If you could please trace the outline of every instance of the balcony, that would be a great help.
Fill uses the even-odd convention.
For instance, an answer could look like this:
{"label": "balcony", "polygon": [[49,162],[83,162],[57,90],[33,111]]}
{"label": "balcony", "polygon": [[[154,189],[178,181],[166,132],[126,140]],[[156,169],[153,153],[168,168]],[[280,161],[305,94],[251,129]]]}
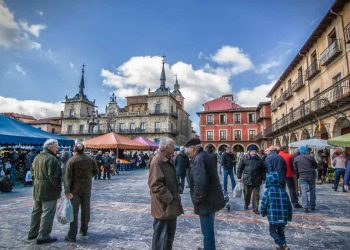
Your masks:
{"label": "balcony", "polygon": [[345,28],[344,30],[345,40],[346,43],[350,43],[350,22]]}
{"label": "balcony", "polygon": [[278,107],[282,106],[284,103],[284,101],[283,94],[278,98],[277,98],[276,102],[275,102],[277,106]]}
{"label": "balcony", "polygon": [[319,66],[317,61],[313,62],[312,62],[310,66],[305,70],[305,79],[309,81],[310,80],[320,72]]}
{"label": "balcony", "polygon": [[236,141],[241,141],[242,139],[243,138],[239,135],[240,136],[236,135],[234,137],[235,142]]}
{"label": "balcony", "polygon": [[271,114],[270,116],[267,112],[259,112],[257,115],[257,122],[258,122],[263,119],[265,118],[266,119],[270,119],[271,118]]}
{"label": "balcony", "polygon": [[278,106],[277,107],[276,102],[275,102],[271,104],[271,110],[272,112],[277,110]]}
{"label": "balcony", "polygon": [[178,116],[178,114],[176,112],[167,110],[152,110],[148,112],[150,113],[148,114],[153,115],[165,115],[169,116],[170,115],[175,117],[176,119]]}
{"label": "balcony", "polygon": [[304,83],[302,75],[300,75],[293,83],[292,81],[291,87],[293,92],[296,92],[301,89],[304,85]]}
{"label": "balcony", "polygon": [[322,66],[326,66],[332,62],[337,56],[341,54],[341,46],[340,39],[336,39],[321,53],[320,58],[320,63]]}
{"label": "balcony", "polygon": [[332,85],[315,96],[289,113],[285,116],[273,123],[269,130],[267,135],[272,135],[276,134],[280,131],[295,126],[304,122],[309,122],[317,116],[327,114],[331,115],[332,113],[337,112],[338,107],[344,106],[349,104],[350,94],[350,76],[347,76],[336,83]]}
{"label": "balcony", "polygon": [[288,88],[284,93],[284,100],[288,100],[291,96],[292,98],[293,92],[291,88],[290,88]]}
{"label": "balcony", "polygon": [[207,120],[206,125],[213,125],[213,122],[212,121],[208,121]]}
{"label": "balcony", "polygon": [[251,141],[256,141],[256,135],[249,135],[248,140]]}
{"label": "balcony", "polygon": [[207,137],[207,141],[213,141],[213,137]]}
{"label": "balcony", "polygon": [[220,137],[220,141],[226,141],[227,139],[227,137]]}

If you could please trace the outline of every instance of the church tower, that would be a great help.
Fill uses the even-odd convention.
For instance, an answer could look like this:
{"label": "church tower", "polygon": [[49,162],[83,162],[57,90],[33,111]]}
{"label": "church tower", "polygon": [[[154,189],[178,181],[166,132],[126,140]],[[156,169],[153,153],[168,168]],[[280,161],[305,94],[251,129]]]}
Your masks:
{"label": "church tower", "polygon": [[174,95],[176,99],[180,105],[183,110],[184,108],[184,98],[180,90],[180,85],[179,85],[177,76],[176,75],[176,80],[174,85],[174,89],[172,93],[173,97]]}

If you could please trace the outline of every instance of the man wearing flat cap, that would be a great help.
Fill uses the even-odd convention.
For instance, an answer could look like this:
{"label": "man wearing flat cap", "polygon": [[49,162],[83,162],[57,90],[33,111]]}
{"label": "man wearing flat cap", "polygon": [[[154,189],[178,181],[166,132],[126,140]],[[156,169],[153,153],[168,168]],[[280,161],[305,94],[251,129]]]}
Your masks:
{"label": "man wearing flat cap", "polygon": [[194,207],[194,212],[199,215],[202,233],[204,237],[204,250],[216,250],[215,244],[214,223],[215,213],[225,206],[225,202],[217,171],[217,167],[215,161],[208,153],[204,151],[199,138],[191,138],[185,145],[192,159],[192,166],[190,169],[190,188],[191,196]]}

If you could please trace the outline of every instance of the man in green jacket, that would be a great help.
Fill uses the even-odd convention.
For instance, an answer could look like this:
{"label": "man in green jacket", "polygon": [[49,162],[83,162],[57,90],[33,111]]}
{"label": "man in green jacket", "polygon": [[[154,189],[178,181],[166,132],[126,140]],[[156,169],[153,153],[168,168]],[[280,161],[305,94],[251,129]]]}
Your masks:
{"label": "man in green jacket", "polygon": [[32,210],[30,230],[28,236],[28,240],[37,239],[36,243],[41,244],[55,242],[57,238],[50,237],[50,232],[51,234],[55,214],[57,201],[60,197],[62,186],[61,179],[62,175],[60,165],[56,155],[58,147],[58,140],[50,139],[43,144],[44,151],[39,154],[34,160],[32,166],[34,182],[33,195],[34,201],[33,212]]}
{"label": "man in green jacket", "polygon": [[68,233],[65,237],[65,241],[75,242],[78,228],[78,220],[79,208],[81,205],[81,221],[80,234],[86,237],[88,229],[88,225],[90,218],[90,203],[92,182],[92,178],[98,173],[98,169],[96,161],[84,153],[85,146],[81,143],[77,143],[74,148],[75,154],[72,158],[69,159],[66,165],[66,169],[64,179],[64,186],[66,198],[71,200],[73,208],[74,217],[74,221],[70,223],[70,228]]}

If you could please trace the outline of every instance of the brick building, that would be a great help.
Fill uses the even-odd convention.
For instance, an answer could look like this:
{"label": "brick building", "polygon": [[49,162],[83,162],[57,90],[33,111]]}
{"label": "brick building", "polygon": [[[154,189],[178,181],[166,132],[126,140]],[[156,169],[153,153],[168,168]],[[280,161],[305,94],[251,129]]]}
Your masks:
{"label": "brick building", "polygon": [[[198,113],[200,120],[200,138],[205,148],[211,144],[216,148],[214,149],[221,151],[227,146],[231,147],[236,152],[246,151],[249,145],[253,144],[261,148],[261,141],[257,141],[256,136],[261,133],[260,127],[257,121],[258,114],[257,107],[243,107],[234,102],[233,95],[223,95],[222,97],[209,101],[203,104],[203,111]],[[267,111],[268,107],[262,110]]]}

